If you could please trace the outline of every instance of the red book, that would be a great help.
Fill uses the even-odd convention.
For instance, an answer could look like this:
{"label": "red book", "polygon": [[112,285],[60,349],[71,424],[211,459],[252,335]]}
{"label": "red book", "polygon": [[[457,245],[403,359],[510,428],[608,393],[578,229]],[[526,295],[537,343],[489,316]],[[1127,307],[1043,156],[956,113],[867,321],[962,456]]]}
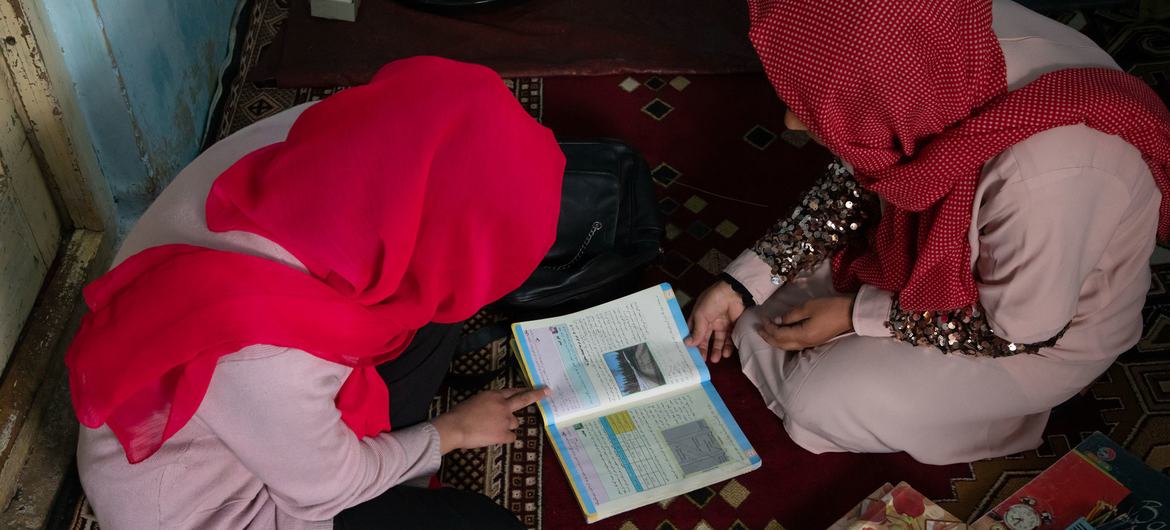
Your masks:
{"label": "red book", "polygon": [[1086,517],[1102,503],[1115,507],[1130,493],[1129,489],[1112,476],[1086,459],[1082,453],[1074,450],[1065,455],[1052,466],[973,524],[973,530],[1064,530],[1082,517]]}

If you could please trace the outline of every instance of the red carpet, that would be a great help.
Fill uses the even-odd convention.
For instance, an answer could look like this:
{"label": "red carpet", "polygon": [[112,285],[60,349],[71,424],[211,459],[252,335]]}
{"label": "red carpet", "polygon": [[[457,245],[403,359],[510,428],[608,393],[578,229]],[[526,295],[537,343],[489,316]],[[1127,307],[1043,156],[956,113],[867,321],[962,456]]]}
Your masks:
{"label": "red carpet", "polygon": [[[783,107],[761,75],[722,76],[651,77],[637,76],[638,86],[630,92],[619,86],[624,76],[544,79],[544,123],[563,137],[607,135],[623,139],[640,150],[653,169],[665,163],[679,175],[661,168],[657,174],[662,210],[669,225],[664,260],[648,281],[670,281],[685,302],[711,283],[726,261],[748,246],[793,203],[830,158],[828,153],[813,143],[798,148],[778,136],[783,130]],[[970,476],[969,465],[936,467],[916,463],[906,455],[811,455],[791,442],[773,414],[766,409],[756,389],[740,372],[736,358],[713,369],[714,383],[764,462],[760,470],[676,499],[665,506],[653,505],[599,522],[589,528],[618,529],[631,522],[637,529],[694,528],[703,521],[713,528],[766,529],[774,521],[789,530],[823,528],[884,482],[908,481],[925,494],[937,498],[951,498],[951,479]],[[583,527],[584,519],[552,450],[544,451],[544,528]],[[672,108],[657,120],[651,113],[668,109],[656,100]]]}
{"label": "red carpet", "polygon": [[[947,467],[921,466],[903,455],[812,455],[794,446],[733,362],[720,364],[713,372],[716,385],[764,462],[760,470],[658,506],[650,506],[597,523],[589,528],[632,530],[706,529],[735,530],[821,529],[881,483],[906,480],[949,511],[964,519],[996,504],[1095,429],[1105,432],[1158,469],[1170,470],[1170,366],[1163,352],[1170,351],[1170,266],[1156,270],[1155,285],[1145,311],[1147,334],[1136,350],[1125,355],[1093,386],[1091,394],[1057,408],[1040,449],[1019,455]],[[755,240],[819,173],[829,155],[814,144],[799,148],[773,136],[782,133],[782,107],[761,75],[685,76],[636,74],[628,81],[625,76],[514,79],[507,82],[522,103],[562,137],[608,136],[624,139],[642,151],[652,168],[665,164],[655,175],[671,237],[664,245],[667,254],[648,281],[671,281],[682,295],[695,296],[714,279],[713,271]],[[451,454],[444,461],[443,480],[485,494],[516,512],[531,530],[586,528],[562,471],[530,413],[519,444]],[[218,129],[220,137],[294,105],[329,95],[334,89],[260,87],[241,78],[236,79]],[[251,78],[250,69],[288,15],[286,0],[257,0],[240,73]],[[1118,33],[1099,40],[1109,49],[1133,50],[1166,28],[1127,29],[1133,24],[1112,26]],[[1164,88],[1162,71],[1149,65],[1136,67],[1157,89]],[[456,367],[457,371],[497,367],[504,348],[496,348],[498,355],[474,367]],[[497,384],[517,384],[518,374]],[[452,403],[467,396],[458,395],[443,398]],[[1157,57],[1138,54],[1152,64]],[[1125,17],[1101,18],[1112,23]]]}
{"label": "red carpet", "polygon": [[[792,444],[732,361],[713,369],[715,384],[764,461],[759,471],[673,500],[665,506],[650,506],[591,525],[587,528],[634,530],[781,530],[821,529],[881,483],[906,480],[960,519],[986,511],[1051,464],[1090,431],[1101,430],[1155,467],[1170,474],[1170,297],[1170,266],[1159,266],[1143,315],[1147,331],[1138,347],[1122,356],[1092,387],[1090,394],[1057,407],[1041,448],[1018,455],[946,467],[921,466],[902,455],[810,455]],[[681,173],[674,181],[665,169],[659,171],[661,204],[674,236],[664,244],[668,253],[650,281],[670,281],[682,292],[694,297],[715,278],[709,271],[751,243],[819,172],[828,155],[813,144],[800,149],[759,131],[749,136],[764,148],[753,147],[743,139],[757,124],[774,133],[782,131],[780,105],[761,76],[687,76],[685,82],[670,75],[636,75],[624,91],[619,85],[626,77],[513,79],[507,83],[521,102],[562,136],[607,136],[621,138],[641,149],[653,168],[664,163]],[[443,481],[486,495],[515,512],[531,530],[586,528],[560,467],[545,444],[535,411],[525,412],[520,444],[453,453],[444,458]],[[260,53],[272,44],[275,32],[288,17],[288,0],[256,0],[252,6],[248,35],[241,40],[241,64],[213,130],[217,139],[295,105],[328,96],[335,88],[276,88],[247,81]],[[1086,32],[1165,95],[1167,64],[1149,42],[1167,42],[1170,26],[1136,21],[1123,12],[1094,13]],[[505,350],[500,344],[454,368],[458,373],[491,370],[501,365]],[[95,530],[98,525],[84,500],[66,501],[73,530]],[[672,109],[658,121],[640,110],[658,98]],[[467,397],[470,392],[440,395],[441,409]],[[513,373],[492,383],[492,388],[518,384],[522,376]],[[720,198],[717,194],[768,206],[760,207]],[[388,0],[365,0],[367,7]],[[666,111],[668,107],[653,105],[649,110]]]}
{"label": "red carpet", "polygon": [[320,87],[364,83],[383,63],[416,55],[434,55],[483,64],[508,77],[552,75],[594,75],[635,72],[708,73],[751,72],[761,69],[748,40],[746,3],[741,0],[512,0],[497,5],[462,11],[419,11],[390,0],[363,0],[356,23],[316,19],[309,15],[308,0],[292,0],[279,34],[264,53],[259,64],[248,75],[252,81],[273,81],[283,87]]}

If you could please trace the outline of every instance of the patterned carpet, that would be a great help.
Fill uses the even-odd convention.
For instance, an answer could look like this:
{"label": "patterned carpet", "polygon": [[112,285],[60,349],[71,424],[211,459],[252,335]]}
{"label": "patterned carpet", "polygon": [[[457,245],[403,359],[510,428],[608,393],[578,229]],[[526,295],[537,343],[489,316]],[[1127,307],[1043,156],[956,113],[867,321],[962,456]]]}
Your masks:
{"label": "patterned carpet", "polygon": [[[759,76],[634,76],[626,77],[510,79],[506,81],[524,107],[564,137],[613,136],[627,140],[645,154],[659,186],[661,210],[668,222],[666,253],[648,281],[670,280],[684,303],[710,283],[721,266],[762,232],[776,211],[782,210],[828,158],[825,152],[802,137],[782,132],[782,108]],[[1155,268],[1155,280],[1144,314],[1147,332],[1139,346],[1125,355],[1084,395],[1057,409],[1041,449],[1009,457],[946,467],[922,466],[901,455],[807,455],[794,446],[772,420],[753,420],[743,427],[757,447],[767,444],[786,457],[767,459],[763,470],[598,523],[592,527],[626,530],[710,529],[762,530],[822,528],[881,482],[906,480],[961,518],[977,516],[1041,471],[1092,430],[1102,430],[1156,468],[1170,471],[1170,265]],[[517,513],[530,528],[573,528],[586,526],[567,492],[562,472],[547,448],[538,415],[531,410],[523,414],[519,441],[510,446],[454,453],[445,458],[441,480],[457,487],[482,492]],[[286,16],[289,0],[254,0],[237,67],[215,129],[215,140],[296,104],[319,99],[341,89],[281,89],[261,87],[243,80]],[[1055,17],[1086,32],[1167,98],[1170,94],[1170,26],[1142,22],[1123,11],[1054,13]],[[759,406],[749,392],[736,394],[737,374],[729,363],[716,372],[716,384],[734,412]],[[508,352],[497,343],[457,362],[455,372],[480,372],[499,366]],[[471,392],[446,389],[434,401],[436,414],[469,396]],[[84,500],[75,507],[72,529],[98,528]],[[510,374],[490,383],[495,388],[522,384],[518,374]],[[483,325],[492,317],[480,315],[468,327]]]}

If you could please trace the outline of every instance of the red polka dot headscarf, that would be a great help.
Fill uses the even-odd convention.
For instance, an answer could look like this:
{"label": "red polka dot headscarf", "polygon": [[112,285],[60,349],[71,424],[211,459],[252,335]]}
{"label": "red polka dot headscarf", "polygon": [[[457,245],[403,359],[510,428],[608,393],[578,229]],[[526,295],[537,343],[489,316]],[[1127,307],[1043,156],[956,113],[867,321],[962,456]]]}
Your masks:
{"label": "red polka dot headscarf", "polygon": [[780,98],[830,150],[852,165],[860,183],[887,201],[881,220],[864,248],[849,248],[834,257],[834,282],[840,291],[852,290],[862,283],[899,293],[901,307],[911,310],[947,310],[967,306],[979,299],[970,265],[971,250],[967,238],[978,181],[983,164],[1011,146],[1041,131],[1079,123],[1123,138],[1142,152],[1162,193],[1158,234],[1160,242],[1170,240],[1170,112],[1141,80],[1119,71],[1096,68],[1070,69],[1047,73],[1019,90],[1007,92],[1005,61],[992,27],[992,0],[748,0],[751,20],[750,37]]}

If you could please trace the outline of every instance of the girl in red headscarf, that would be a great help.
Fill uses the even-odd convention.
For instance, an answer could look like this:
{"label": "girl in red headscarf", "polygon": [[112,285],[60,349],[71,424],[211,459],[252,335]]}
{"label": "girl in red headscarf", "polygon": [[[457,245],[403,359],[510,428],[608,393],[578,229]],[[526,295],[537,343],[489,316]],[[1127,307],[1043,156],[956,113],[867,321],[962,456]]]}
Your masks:
{"label": "girl in red headscarf", "polygon": [[370,83],[265,119],[216,144],[185,169],[146,212],[123,243],[112,270],[85,290],[89,312],[67,356],[74,407],[82,425],[77,458],[82,484],[103,528],[524,528],[514,516],[485,497],[457,490],[425,488],[446,452],[514,441],[519,421],[513,414],[544,396],[543,390],[507,390],[482,393],[428,422],[428,408],[456,349],[461,321],[517,286],[533,271],[554,241],[564,160],[553,136],[524,111],[497,75],[485,68],[434,58],[415,58],[389,64]]}
{"label": "girl in red headscarf", "polygon": [[739,349],[743,369],[796,442],[810,451],[905,452],[926,463],[945,464],[1005,455],[1037,447],[1051,409],[1086,387],[1142,336],[1142,306],[1150,283],[1149,260],[1156,239],[1170,237],[1170,115],[1148,86],[1121,71],[1106,53],[1075,31],[1006,0],[750,0],[751,39],[779,96],[788,105],[787,126],[807,132],[839,157],[795,212],[729,266],[722,279],[699,298],[691,317],[694,343],[714,362]]}

